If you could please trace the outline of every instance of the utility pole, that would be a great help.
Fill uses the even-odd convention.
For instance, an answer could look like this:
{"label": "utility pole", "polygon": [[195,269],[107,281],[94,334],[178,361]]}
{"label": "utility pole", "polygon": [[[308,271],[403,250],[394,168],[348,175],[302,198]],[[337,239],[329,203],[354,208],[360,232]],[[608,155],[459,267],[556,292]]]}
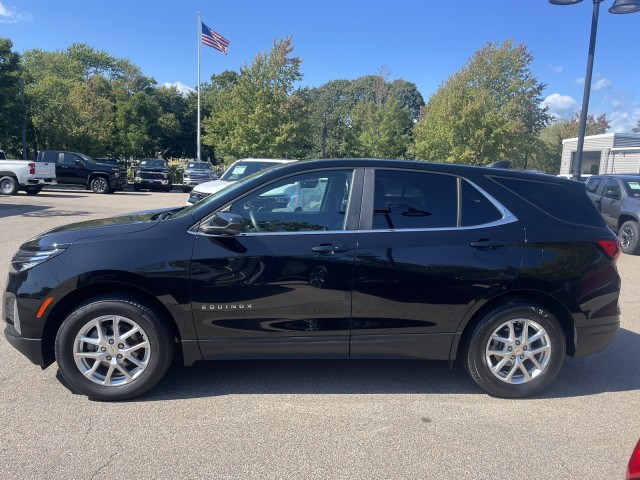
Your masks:
{"label": "utility pole", "polygon": [[26,112],[24,90],[24,79],[20,78],[20,99],[22,107],[22,152],[23,160],[27,160],[26,137]]}

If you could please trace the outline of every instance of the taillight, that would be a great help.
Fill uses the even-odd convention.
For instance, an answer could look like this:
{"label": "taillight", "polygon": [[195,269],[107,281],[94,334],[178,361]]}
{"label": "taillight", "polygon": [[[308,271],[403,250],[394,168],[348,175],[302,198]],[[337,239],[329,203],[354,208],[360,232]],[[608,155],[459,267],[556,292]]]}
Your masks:
{"label": "taillight", "polygon": [[616,237],[608,237],[604,238],[598,238],[594,240],[595,242],[601,249],[611,260],[616,261],[621,254],[620,240]]}
{"label": "taillight", "polygon": [[640,479],[640,440],[636,446],[633,452],[629,461],[626,478],[627,480],[631,480]]}
{"label": "taillight", "polygon": [[32,175],[36,174],[35,173],[35,163],[31,162],[28,163],[29,169],[29,173]]}

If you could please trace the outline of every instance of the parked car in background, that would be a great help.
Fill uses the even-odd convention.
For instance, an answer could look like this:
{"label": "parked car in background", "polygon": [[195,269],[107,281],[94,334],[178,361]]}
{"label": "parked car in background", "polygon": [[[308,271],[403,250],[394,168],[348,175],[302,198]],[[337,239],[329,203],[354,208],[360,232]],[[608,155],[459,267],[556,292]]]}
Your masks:
{"label": "parked car in background", "polygon": [[535,395],[550,384],[561,369],[565,356],[589,355],[604,349],[618,333],[620,280],[616,266],[620,244],[586,196],[584,185],[552,176],[488,168],[411,161],[340,159],[298,162],[266,169],[187,207],[157,210],[61,226],[25,242],[13,257],[3,300],[6,339],[33,362],[44,367],[56,361],[65,382],[78,392],[102,400],[128,399],[149,390],[163,377],[177,348],[186,366],[200,360],[233,359],[369,359],[373,358],[459,360],[474,382],[493,396],[520,397]]}
{"label": "parked car in background", "polygon": [[38,161],[11,159],[7,158],[4,151],[0,150],[0,194],[5,195],[14,195],[21,189],[31,196],[39,193],[45,185],[51,184],[55,179],[56,175],[54,163]]}
{"label": "parked car in background", "polygon": [[168,162],[163,159],[158,159],[148,158],[141,161],[135,172],[134,181],[134,189],[136,192],[142,189],[170,191],[172,187],[172,183],[169,172]]}
{"label": "parked car in background", "polygon": [[243,159],[235,162],[227,169],[219,179],[212,181],[200,184],[193,189],[187,200],[187,205],[195,203],[220,190],[233,183],[259,171],[276,165],[294,162],[296,160],[270,159]]}
{"label": "parked car in background", "polygon": [[640,480],[640,441],[638,441],[633,452],[632,453],[628,464],[626,476],[626,480]]}
{"label": "parked car in background", "polygon": [[637,254],[640,250],[639,222],[640,218],[640,174],[608,174],[591,176],[586,182],[586,188],[588,195],[609,226],[619,236],[622,252],[629,254]]}
{"label": "parked car in background", "polygon": [[195,186],[200,184],[218,179],[218,175],[214,172],[212,163],[208,162],[189,161],[183,173],[183,192],[187,193]]}
{"label": "parked car in background", "polygon": [[56,183],[63,185],[81,186],[97,193],[110,193],[122,190],[127,184],[126,173],[122,168],[107,164],[100,163],[87,155],[75,152],[52,150],[43,150],[38,153],[37,161],[55,163],[56,177]]}

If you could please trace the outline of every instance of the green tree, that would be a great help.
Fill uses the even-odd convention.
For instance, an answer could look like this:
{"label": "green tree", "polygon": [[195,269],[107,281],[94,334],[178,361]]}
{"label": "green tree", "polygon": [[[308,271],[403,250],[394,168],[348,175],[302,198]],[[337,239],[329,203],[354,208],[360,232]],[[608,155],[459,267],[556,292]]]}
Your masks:
{"label": "green tree", "polygon": [[215,97],[215,102],[211,107],[211,113],[203,122],[205,133],[202,139],[204,144],[214,147],[217,154],[236,158],[253,156],[302,158],[308,149],[309,141],[309,129],[306,118],[307,104],[306,91],[294,88],[296,83],[303,78],[300,72],[301,59],[292,55],[293,50],[292,37],[275,41],[270,52],[258,54],[251,64],[243,67],[235,83],[225,85]]}
{"label": "green tree", "polygon": [[20,80],[23,73],[20,64],[20,56],[16,53],[12,51],[13,45],[10,39],[0,38],[0,147],[6,150],[10,153],[16,154],[21,151],[21,130],[23,115],[23,111],[20,100]]}
{"label": "green tree", "polygon": [[[579,118],[580,114],[576,113],[574,117],[570,119],[557,121],[546,127],[540,131],[536,149],[531,156],[528,162],[528,168],[538,169],[551,174],[558,174],[560,170],[562,151],[562,140],[569,138],[576,138],[579,134]],[[587,116],[586,135],[596,135],[606,133],[610,127],[610,123],[605,113],[597,117],[590,115]]]}
{"label": "green tree", "polygon": [[636,126],[632,131],[635,133],[640,133],[640,120],[639,120]]}
{"label": "green tree", "polygon": [[139,91],[129,98],[117,101],[115,121],[117,132],[117,154],[126,157],[154,157],[156,152],[156,139],[160,129],[158,123],[161,111],[158,105],[150,95],[143,91]]}
{"label": "green tree", "polygon": [[544,86],[536,80],[529,68],[532,56],[524,45],[514,46],[510,40],[499,46],[490,43],[474,54],[465,67],[450,77],[428,101],[414,130],[413,154],[420,159],[482,165],[504,159],[523,164],[524,158],[535,151],[539,131],[551,120],[545,108],[539,107]]}

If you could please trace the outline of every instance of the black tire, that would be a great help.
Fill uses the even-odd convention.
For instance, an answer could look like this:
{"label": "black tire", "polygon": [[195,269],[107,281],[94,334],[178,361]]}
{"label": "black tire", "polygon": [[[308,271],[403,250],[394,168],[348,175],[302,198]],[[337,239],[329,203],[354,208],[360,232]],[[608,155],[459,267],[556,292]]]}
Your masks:
{"label": "black tire", "polygon": [[185,186],[182,187],[182,192],[185,193],[187,193],[191,191],[191,187]]}
{"label": "black tire", "polygon": [[108,178],[102,176],[98,176],[93,178],[90,182],[90,187],[93,192],[99,194],[104,194],[108,193],[111,189],[110,184]]}
{"label": "black tire", "polygon": [[28,185],[24,187],[25,192],[29,195],[35,195],[41,192],[43,187],[39,185]]}
{"label": "black tire", "polygon": [[164,190],[166,192],[170,192],[172,189],[172,185],[170,184],[166,186],[165,185]]}
{"label": "black tire", "polygon": [[[508,398],[516,398],[532,396],[543,390],[555,379],[563,364],[566,348],[564,333],[557,319],[549,312],[537,305],[525,302],[514,302],[497,308],[482,317],[463,338],[460,358],[466,371],[477,384],[491,395]],[[511,341],[507,341],[506,335],[509,331],[509,325],[513,327]],[[524,332],[525,321],[529,321],[526,334]],[[536,339],[536,335],[541,335],[541,339]],[[494,366],[495,374],[490,366]]]}
{"label": "black tire", "polygon": [[621,244],[621,251],[626,254],[637,254],[640,246],[639,238],[638,225],[635,221],[627,221],[623,223],[618,232],[618,236]]}
{"label": "black tire", "polygon": [[55,343],[55,355],[62,376],[75,391],[97,400],[123,400],[139,396],[156,385],[166,372],[172,360],[174,351],[173,334],[156,312],[132,298],[98,297],[83,303],[65,319],[56,336]]}
{"label": "black tire", "polygon": [[15,195],[19,189],[19,185],[17,180],[13,177],[8,175],[0,178],[0,194],[7,195]]}

